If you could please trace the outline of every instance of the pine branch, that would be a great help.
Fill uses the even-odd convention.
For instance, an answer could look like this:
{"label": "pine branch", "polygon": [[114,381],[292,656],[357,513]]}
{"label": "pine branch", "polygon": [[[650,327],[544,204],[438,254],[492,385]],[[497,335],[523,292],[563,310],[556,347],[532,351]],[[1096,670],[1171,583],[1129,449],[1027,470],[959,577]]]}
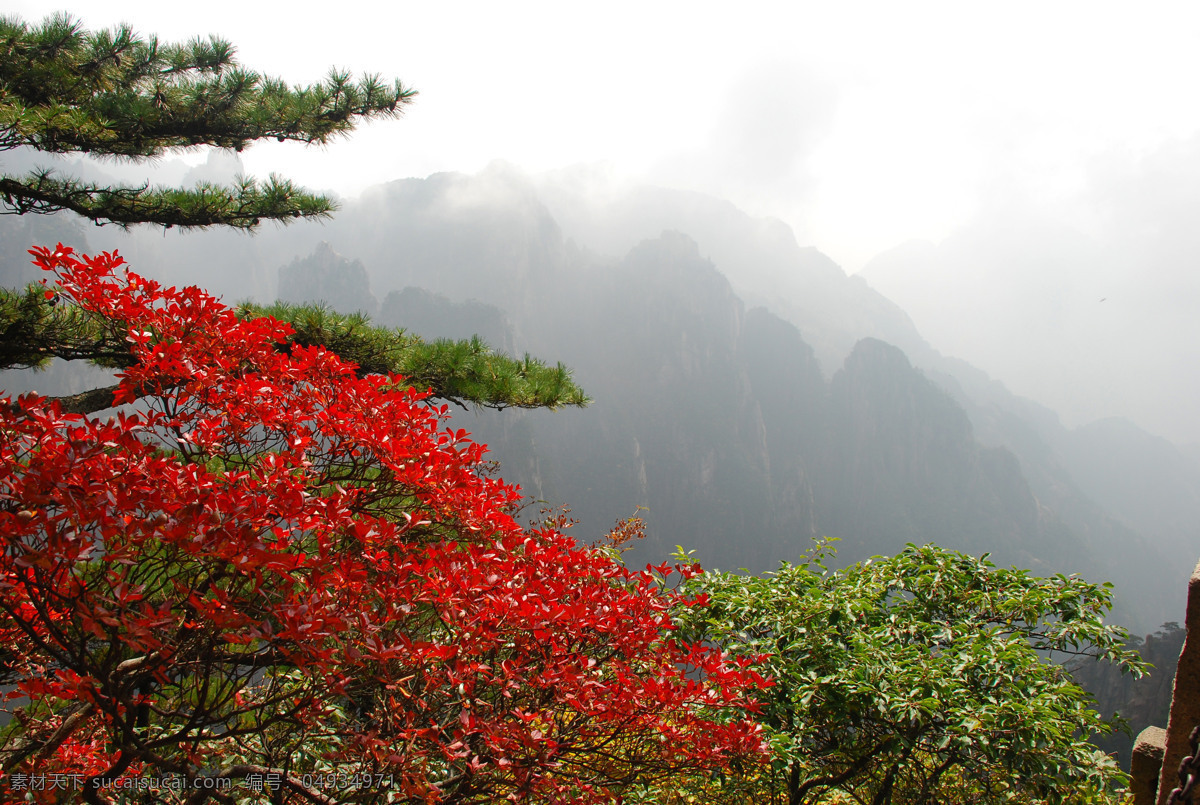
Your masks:
{"label": "pine branch", "polygon": [[[358,374],[400,374],[415,388],[431,390],[434,397],[464,406],[471,404],[492,409],[585,406],[590,400],[571,379],[569,370],[561,363],[551,367],[527,355],[520,359],[493,352],[478,336],[468,341],[439,340],[428,343],[410,333],[372,325],[364,315],[339,315],[321,307],[277,303],[271,306],[243,305],[238,314],[247,318],[269,315],[292,324],[295,332],[282,347],[320,345],[358,366]],[[0,369],[42,367],[52,358],[89,361],[108,368],[125,368],[135,364],[123,327],[70,305],[60,305],[40,286],[32,285],[23,291],[0,289]],[[71,412],[86,413],[111,407],[113,389],[96,389],[60,400]]]}
{"label": "pine branch", "polygon": [[0,214],[50,213],[67,209],[99,224],[114,223],[124,228],[136,223],[151,223],[171,227],[204,228],[215,224],[253,231],[264,219],[287,223],[297,218],[316,219],[327,218],[336,206],[328,199],[299,190],[290,182],[272,175],[264,186],[252,179],[242,179],[232,188],[203,183],[191,190],[156,187],[109,187],[82,183],[72,179],[56,179],[50,170],[31,174],[23,180],[5,176],[0,177]]}
{"label": "pine branch", "polygon": [[[417,94],[399,81],[388,83],[373,74],[354,80],[348,73],[333,71],[323,83],[296,87],[238,66],[232,46],[217,38],[165,45],[138,36],[127,27],[90,33],[68,15],[55,15],[34,28],[15,18],[0,19],[0,151],[24,146],[51,153],[79,152],[136,159],[157,157],[173,150],[212,146],[240,151],[255,141],[269,138],[321,145],[349,132],[362,120],[398,117]],[[191,191],[156,188],[104,188],[54,176],[42,170],[24,178],[2,176],[3,212],[22,214],[70,210],[99,223],[111,221],[124,226],[144,222],[167,226],[198,227],[220,224],[252,230],[261,220],[322,217],[333,209],[329,200],[303,192],[273,176],[263,187],[249,179],[232,188],[203,186]]]}
{"label": "pine branch", "polygon": [[413,388],[431,388],[435,397],[464,405],[468,403],[489,408],[557,408],[563,406],[585,406],[591,401],[571,378],[569,369],[560,363],[552,367],[527,355],[519,359],[494,352],[478,336],[464,342],[443,339],[427,342],[402,330],[373,326],[364,314],[340,315],[320,306],[304,306],[278,302],[268,306],[245,304],[240,309],[240,316],[272,316],[293,326],[295,332],[289,341],[304,346],[323,345],[341,357],[358,365],[360,374],[400,373]]}
{"label": "pine branch", "polygon": [[114,407],[114,398],[119,388],[119,384],[114,384],[109,386],[90,390],[76,394],[51,398],[58,401],[62,411],[66,413],[77,413],[81,414],[92,413]]}
{"label": "pine branch", "polygon": [[75,306],[55,304],[57,297],[36,284],[21,291],[0,288],[0,369],[44,367],[53,357],[71,360],[87,360],[107,368],[125,368],[133,363],[125,333],[118,324],[90,314]]}
{"label": "pine branch", "polygon": [[232,46],[216,37],[180,45],[161,45],[153,38],[142,40],[127,27],[88,33],[70,16],[55,15],[36,28],[14,19],[0,20],[0,126],[5,132],[0,149],[27,145],[41,150],[62,153],[75,151],[129,157],[154,157],[169,149],[211,145],[239,150],[257,139],[271,138],[322,144],[353,129],[359,119],[398,117],[417,94],[398,81],[389,84],[373,74],[354,81],[348,73],[333,70],[324,82],[304,87],[289,87],[285,82],[242,68],[235,60]]}

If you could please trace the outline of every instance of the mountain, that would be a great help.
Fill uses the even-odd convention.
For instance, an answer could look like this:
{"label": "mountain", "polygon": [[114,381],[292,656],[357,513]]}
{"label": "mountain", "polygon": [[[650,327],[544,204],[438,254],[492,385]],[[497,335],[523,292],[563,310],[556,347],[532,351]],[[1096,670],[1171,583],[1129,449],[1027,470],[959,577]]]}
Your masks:
{"label": "mountain", "polygon": [[828,375],[835,371],[859,340],[870,336],[894,345],[909,353],[929,350],[906,313],[859,278],[847,276],[831,259],[814,248],[799,246],[791,229],[780,220],[750,216],[727,201],[698,193],[657,187],[618,185],[598,171],[581,166],[547,174],[535,180],[539,197],[567,235],[583,247],[605,255],[622,255],[640,241],[669,229],[684,232],[697,241],[700,252],[712,260],[747,306],[764,306],[796,325]]}
{"label": "mountain", "polygon": [[[1070,533],[1078,552],[1108,557],[1107,561],[1124,569],[1118,576],[1127,595],[1152,597],[1161,590],[1163,615],[1182,611],[1187,573],[1195,562],[1196,541],[1158,538],[1162,532],[1153,521],[1117,517],[1103,506],[1110,492],[1083,483],[1073,476],[1080,468],[1071,445],[1090,444],[1090,431],[1071,432],[1050,409],[1016,395],[965,361],[942,355],[923,339],[906,313],[857,276],[848,276],[816,250],[799,247],[782,222],[752,218],[724,201],[684,191],[621,186],[594,169],[574,168],[541,177],[537,187],[566,232],[585,246],[604,252],[619,251],[657,226],[678,229],[695,235],[702,251],[727,275],[741,299],[765,305],[798,328],[812,345],[826,377],[834,373],[861,338],[875,338],[901,348],[910,361],[966,411],[980,447],[1001,449],[1016,457],[1020,472],[1038,504],[1041,528]],[[934,245],[915,243],[895,251],[910,263],[927,257]],[[1127,471],[1114,453],[1092,459],[1118,479]],[[1150,629],[1162,621],[1151,616],[1137,628]],[[1049,540],[1039,553],[1043,554],[1058,541]],[[1200,485],[1189,479],[1192,496]],[[929,302],[940,304],[944,294]]]}
{"label": "mountain", "polygon": [[323,240],[308,257],[298,257],[278,270],[278,300],[292,303],[318,302],[335,311],[346,313],[361,312],[376,318],[380,305],[370,290],[369,278],[361,261],[348,259],[337,253]]}
{"label": "mountain", "polygon": [[[1042,543],[1038,507],[1013,455],[1002,448],[983,448],[975,441],[969,417],[951,397],[917,371],[900,349],[873,338],[860,341],[830,383],[831,401],[819,487],[828,503],[827,528],[852,544],[871,543],[873,535],[886,534],[901,542],[924,542],[934,533],[942,546],[978,554],[997,550],[1021,565],[1047,567],[1076,552],[1069,547]],[[1054,549],[1053,562],[1046,550]]]}
{"label": "mountain", "polygon": [[[381,321],[432,337],[484,335],[498,347],[568,364],[596,402],[585,411],[460,413],[457,418],[491,446],[506,479],[522,484],[533,504],[571,505],[585,541],[645,506],[650,536],[629,555],[630,562],[662,561],[678,543],[708,566],[762,571],[795,557],[821,535],[839,537],[842,562],[899,550],[905,543],[930,541],[1044,572],[1076,572],[1117,583],[1117,619],[1144,633],[1182,612],[1178,568],[1195,564],[1184,530],[1164,539],[1158,525],[1186,523],[1186,504],[1152,522],[1148,508],[1107,507],[1125,460],[1102,431],[1065,429],[1053,412],[1013,395],[978,369],[934,351],[899,307],[816,251],[800,246],[783,223],[748,216],[720,199],[652,188],[629,188],[606,194],[564,176],[532,179],[500,164],[478,175],[442,174],[384,184],[351,202],[326,226],[298,226],[245,238],[226,233],[90,235],[103,249],[118,245],[137,268],[174,283],[197,282],[237,300],[246,296],[330,299],[374,312]],[[1171,473],[1167,453],[1148,451],[1144,460]],[[1181,501],[1196,488],[1194,477],[1179,472]]]}

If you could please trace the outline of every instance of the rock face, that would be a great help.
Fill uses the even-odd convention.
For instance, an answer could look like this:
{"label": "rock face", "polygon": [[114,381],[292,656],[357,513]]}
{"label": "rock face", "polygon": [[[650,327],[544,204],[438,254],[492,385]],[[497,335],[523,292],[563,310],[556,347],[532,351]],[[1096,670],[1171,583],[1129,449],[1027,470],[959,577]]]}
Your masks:
{"label": "rock face", "polygon": [[297,303],[308,302],[319,302],[340,313],[362,312],[374,317],[379,311],[379,303],[370,290],[370,284],[365,267],[359,259],[351,260],[335,252],[328,242],[321,241],[308,257],[296,259],[279,269],[278,298],[282,301]]}
{"label": "rock face", "polygon": [[515,352],[515,337],[512,324],[499,308],[473,300],[456,302],[442,295],[411,286],[388,294],[381,305],[379,315],[374,319],[378,324],[419,333],[427,339],[443,338],[461,340],[477,335],[495,350],[510,353]]}
{"label": "rock face", "polygon": [[851,545],[873,543],[872,535],[886,535],[897,543],[934,541],[945,547],[976,553],[990,551],[1027,567],[1040,559],[1036,543],[1040,530],[1037,506],[1013,456],[1002,448],[984,449],[975,442],[968,416],[949,396],[914,369],[899,349],[872,338],[859,342],[831,383],[830,419],[818,483],[828,532],[840,535]]}
{"label": "rock face", "polygon": [[1132,749],[1129,792],[1133,798],[1133,805],[1155,805],[1159,778],[1165,749],[1167,734],[1165,729],[1151,726],[1146,728],[1139,733]]}
{"label": "rock face", "polygon": [[[725,280],[685,236],[668,233],[641,244],[618,263],[595,266],[544,289],[555,302],[537,306],[536,315],[521,322],[531,353],[566,362],[595,401],[586,411],[525,415],[544,470],[544,490],[553,502],[567,502],[590,529],[600,530],[645,505],[652,526],[652,544],[641,547],[644,557],[666,556],[678,543],[717,556],[724,566],[763,566],[773,563],[768,550],[747,535],[761,533],[769,517],[768,458],[762,415],[737,354],[746,320],[743,308]],[[492,440],[503,463],[505,444]],[[480,424],[481,435],[487,441],[488,425]]]}
{"label": "rock face", "polygon": [[1178,784],[1177,769],[1185,757],[1193,755],[1190,739],[1192,733],[1200,724],[1200,696],[1196,695],[1200,687],[1200,627],[1200,562],[1191,574],[1188,586],[1185,626],[1187,633],[1178,661],[1175,673],[1162,769],[1158,791],[1158,805],[1167,805],[1170,792]]}
{"label": "rock face", "polygon": [[763,308],[754,308],[747,313],[740,348],[739,362],[746,372],[761,415],[767,452],[770,501],[767,526],[776,537],[775,556],[787,558],[798,544],[805,545],[822,534],[818,519],[814,483],[821,469],[817,465],[823,449],[823,433],[828,411],[828,389],[813,351],[794,326]]}

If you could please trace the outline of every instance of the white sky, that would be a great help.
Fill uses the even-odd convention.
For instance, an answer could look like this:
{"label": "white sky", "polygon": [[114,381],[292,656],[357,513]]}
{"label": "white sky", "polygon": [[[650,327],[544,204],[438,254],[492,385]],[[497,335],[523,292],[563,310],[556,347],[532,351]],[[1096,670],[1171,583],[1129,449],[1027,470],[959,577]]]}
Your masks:
{"label": "white sky", "polygon": [[[215,32],[237,45],[243,64],[299,83],[320,79],[331,65],[401,78],[422,93],[404,120],[371,125],[322,153],[299,154],[295,146],[258,145],[244,156],[251,173],[283,172],[311,187],[352,195],[378,181],[445,170],[474,171],[499,157],[536,172],[582,161],[610,161],[618,172],[725,195],[751,212],[778,215],[794,226],[800,238],[854,271],[876,253],[911,238],[939,239],[976,209],[982,196],[1017,181],[1033,199],[1059,200],[1077,187],[1086,158],[1119,147],[1142,149],[1199,131],[1200,7],[1188,2],[1136,4],[1093,2],[799,2],[732,3],[654,2],[588,4],[557,2],[233,2],[209,0],[201,4],[89,0],[70,10],[94,28],[129,20],[139,31],[174,40]],[[9,12],[37,20],[61,3],[8,2]]]}
{"label": "white sky", "polygon": [[[280,172],[313,190],[351,195],[382,181],[446,170],[473,172],[500,158],[535,172],[586,162],[606,161],[617,174],[722,195],[752,213],[779,216],[793,227],[801,244],[816,246],[853,273],[882,251],[912,239],[978,245],[943,249],[942,267],[977,304],[959,309],[957,319],[981,323],[974,340],[958,341],[934,288],[899,274],[877,286],[907,309],[935,346],[994,373],[1017,392],[1053,404],[1071,425],[1116,413],[1181,440],[1200,441],[1193,367],[1200,358],[1200,235],[1200,119],[1200,5],[1192,2],[849,2],[478,2],[165,2],[89,0],[70,10],[94,28],[125,21],[169,41],[215,32],[235,44],[244,65],[300,84],[321,79],[331,66],[401,78],[422,93],[402,120],[369,125],[324,151],[286,144],[259,144],[242,155],[250,175]],[[1077,299],[1114,298],[1102,308],[1047,321],[1061,305],[1024,311],[1047,327],[1029,332],[1027,349],[1000,353],[1007,327],[1024,319],[1010,311],[983,327],[996,299],[1037,296],[1035,280],[1073,260],[1068,275],[1084,283]],[[1095,241],[1080,251],[1030,238],[1036,259],[1012,256],[1028,269],[1008,277],[1001,263],[965,272],[960,261],[1034,232],[1053,240],[1064,226]],[[32,21],[64,6],[59,3],[9,1],[6,10]],[[1067,347],[1048,344],[1063,322],[1080,322],[1061,343],[1107,350],[1082,362]],[[1087,255],[1105,255],[1104,288],[1094,288]],[[1127,351],[1130,375],[1119,375],[1105,356]],[[1067,381],[1057,367],[1074,360],[1079,374]]]}

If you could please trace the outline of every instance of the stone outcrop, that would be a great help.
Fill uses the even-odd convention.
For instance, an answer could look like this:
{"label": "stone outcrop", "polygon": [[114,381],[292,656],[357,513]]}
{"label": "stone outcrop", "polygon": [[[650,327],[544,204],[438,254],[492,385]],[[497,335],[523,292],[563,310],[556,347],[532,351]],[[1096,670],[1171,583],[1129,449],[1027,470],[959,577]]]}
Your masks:
{"label": "stone outcrop", "polygon": [[1132,755],[1130,792],[1133,796],[1133,805],[1155,805],[1159,774],[1161,769],[1167,734],[1164,728],[1150,726],[1139,733],[1134,746]]}
{"label": "stone outcrop", "polygon": [[1131,790],[1135,805],[1166,805],[1172,790],[1178,786],[1178,770],[1181,763],[1191,752],[1190,735],[1194,729],[1200,726],[1200,616],[1200,562],[1190,577],[1185,625],[1187,634],[1176,668],[1168,728],[1148,727],[1139,734],[1134,748],[1131,770]]}
{"label": "stone outcrop", "polygon": [[1200,631],[1200,563],[1198,563],[1189,582],[1186,620],[1187,634],[1176,671],[1170,719],[1167,729],[1166,744],[1158,794],[1159,805],[1165,805],[1170,792],[1177,784],[1177,772],[1180,762],[1190,753],[1189,738],[1193,729],[1200,725]]}

